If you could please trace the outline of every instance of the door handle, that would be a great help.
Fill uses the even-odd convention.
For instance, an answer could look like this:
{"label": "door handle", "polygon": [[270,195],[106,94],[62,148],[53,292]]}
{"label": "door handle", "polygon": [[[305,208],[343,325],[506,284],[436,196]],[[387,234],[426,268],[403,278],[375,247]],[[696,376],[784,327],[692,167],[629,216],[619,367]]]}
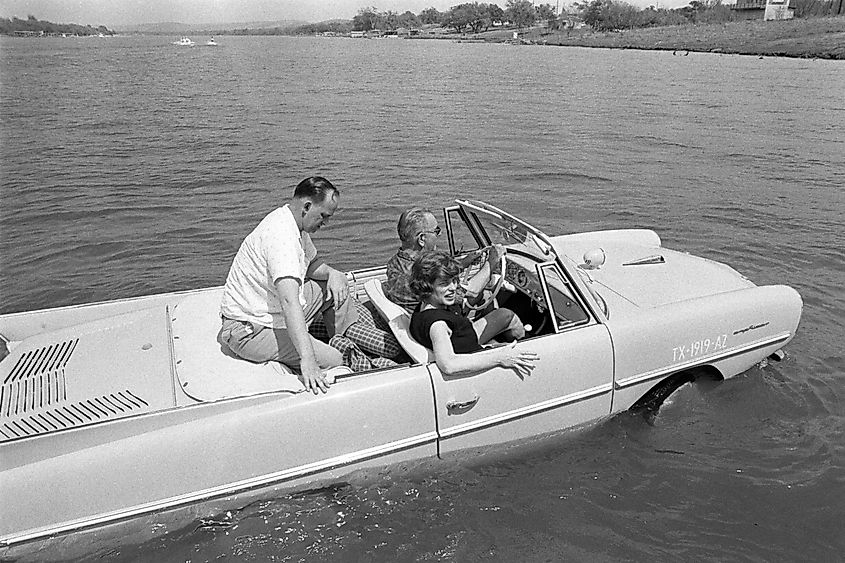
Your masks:
{"label": "door handle", "polygon": [[473,398],[467,401],[454,401],[454,400],[447,402],[446,407],[448,411],[462,411],[470,409],[476,405],[480,398],[477,394]]}

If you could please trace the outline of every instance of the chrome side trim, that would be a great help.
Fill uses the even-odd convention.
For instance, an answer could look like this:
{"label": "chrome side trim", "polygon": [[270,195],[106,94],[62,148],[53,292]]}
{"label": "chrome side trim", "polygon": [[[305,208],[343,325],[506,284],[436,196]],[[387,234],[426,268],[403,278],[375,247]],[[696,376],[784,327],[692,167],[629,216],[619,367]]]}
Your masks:
{"label": "chrome side trim", "polygon": [[510,411],[441,430],[441,438],[448,438],[508,422],[521,418],[557,408],[569,404],[596,397],[611,392],[613,388],[611,384],[606,384],[582,391],[524,407]]}
{"label": "chrome side trim", "polygon": [[761,339],[738,347],[734,347],[722,352],[701,356],[683,363],[673,365],[667,368],[662,368],[620,380],[615,382],[615,389],[618,390],[694,367],[722,360],[758,349],[785,342],[791,337],[791,333],[786,332],[765,339]]}
{"label": "chrome side trim", "polygon": [[326,471],[437,441],[437,432],[430,432],[416,436],[324,460],[256,477],[135,506],[131,508],[109,512],[97,516],[75,520],[0,539],[0,547],[6,547],[56,534],[61,534],[112,523],[159,511],[239,493]]}
{"label": "chrome side trim", "polygon": [[165,325],[167,337],[169,360],[169,369],[171,384],[172,398],[174,406],[178,404],[178,393],[177,388],[181,390],[177,382],[176,361],[176,355],[174,347],[173,335],[173,324],[172,308],[169,304],[165,304]]}

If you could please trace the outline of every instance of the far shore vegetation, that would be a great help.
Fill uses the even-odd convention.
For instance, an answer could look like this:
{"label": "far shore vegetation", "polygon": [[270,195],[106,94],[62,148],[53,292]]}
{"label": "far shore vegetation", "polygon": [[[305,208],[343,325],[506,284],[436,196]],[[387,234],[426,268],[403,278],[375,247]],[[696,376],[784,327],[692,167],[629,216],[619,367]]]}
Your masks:
{"label": "far shore vegetation", "polygon": [[845,0],[787,0],[792,20],[763,21],[766,0],[736,0],[736,4],[725,4],[720,0],[693,0],[686,6],[674,9],[658,8],[657,3],[642,10],[622,0],[578,0],[560,10],[548,3],[538,4],[529,0],[507,0],[505,8],[496,3],[461,3],[443,13],[432,7],[415,14],[411,12],[380,11],[375,7],[362,7],[352,20],[335,20],[297,26],[256,29],[235,29],[227,32],[236,35],[314,35],[372,37],[396,36],[421,39],[448,39],[529,44],[682,51],[703,51],[739,54],[837,59],[845,59]]}
{"label": "far shore vegetation", "polygon": [[60,24],[38,20],[34,15],[29,15],[27,19],[23,20],[16,17],[10,18],[0,18],[0,34],[7,35],[32,36],[87,36],[114,35],[114,32],[103,26],[81,25],[73,23],[69,24]]}
{"label": "far shore vegetation", "polygon": [[[837,59],[845,59],[845,0],[787,0],[789,20],[763,21],[766,0],[736,0],[736,4],[723,4],[721,0],[692,0],[687,6],[671,9],[658,7],[657,3],[646,8],[638,8],[622,0],[581,0],[560,8],[548,3],[537,3],[530,0],[507,0],[504,8],[497,3],[460,3],[443,12],[431,7],[418,13],[382,11],[375,7],[362,7],[350,21],[342,19],[303,24],[238,27],[210,26],[204,30],[193,24],[185,33],[207,32],[216,35],[308,35],[358,37],[401,37],[413,39],[444,39],[528,44],[683,51],[702,51],[740,54]],[[111,35],[115,33],[102,26],[50,23],[30,16],[25,20],[0,18],[0,35]],[[146,32],[172,34],[174,29]]]}

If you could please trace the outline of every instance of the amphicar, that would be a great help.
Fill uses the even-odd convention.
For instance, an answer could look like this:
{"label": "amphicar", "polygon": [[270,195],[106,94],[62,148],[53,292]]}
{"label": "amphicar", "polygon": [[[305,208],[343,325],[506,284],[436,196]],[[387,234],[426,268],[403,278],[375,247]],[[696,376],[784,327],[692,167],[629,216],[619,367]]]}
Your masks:
{"label": "amphicar", "polygon": [[516,346],[540,355],[532,375],[522,378],[502,367],[464,377],[444,377],[428,350],[408,336],[408,315],[383,296],[384,266],[348,272],[350,293],[377,306],[411,359],[401,365],[339,376],[326,395],[306,393],[296,375],[274,363],[254,364],[230,356],[217,341],[221,287],[2,315],[0,334],[10,352],[0,365],[0,553],[28,542],[266,488],[296,491],[367,468],[430,458],[435,461],[457,451],[518,441],[580,425],[633,408],[655,407],[680,385],[702,378],[729,379],[779,352],[795,336],[803,305],[798,292],[784,285],[758,286],[727,265],[665,248],[655,232],[638,228],[550,236],[511,214],[481,202],[460,200],[443,211],[449,248],[456,256],[497,244],[506,250],[494,289],[499,304],[513,309],[531,330]]}

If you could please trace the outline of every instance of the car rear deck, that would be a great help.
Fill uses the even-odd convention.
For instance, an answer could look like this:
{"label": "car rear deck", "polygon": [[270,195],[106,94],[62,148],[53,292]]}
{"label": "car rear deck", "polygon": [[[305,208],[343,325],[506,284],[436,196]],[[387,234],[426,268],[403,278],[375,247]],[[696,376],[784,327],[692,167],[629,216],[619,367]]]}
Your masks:
{"label": "car rear deck", "polygon": [[171,363],[171,349],[166,310],[161,307],[121,315],[35,335],[13,345],[9,356],[0,363],[0,437],[5,441],[173,407],[177,403]]}
{"label": "car rear deck", "polygon": [[[234,357],[217,342],[221,288],[138,298],[122,301],[4,316],[0,325],[1,335],[7,338],[10,355],[0,362],[0,442],[8,441],[197,403],[278,391],[301,392],[304,388],[294,374],[277,362],[256,364]],[[383,267],[348,274],[351,294],[366,301],[364,282],[384,277]]]}

